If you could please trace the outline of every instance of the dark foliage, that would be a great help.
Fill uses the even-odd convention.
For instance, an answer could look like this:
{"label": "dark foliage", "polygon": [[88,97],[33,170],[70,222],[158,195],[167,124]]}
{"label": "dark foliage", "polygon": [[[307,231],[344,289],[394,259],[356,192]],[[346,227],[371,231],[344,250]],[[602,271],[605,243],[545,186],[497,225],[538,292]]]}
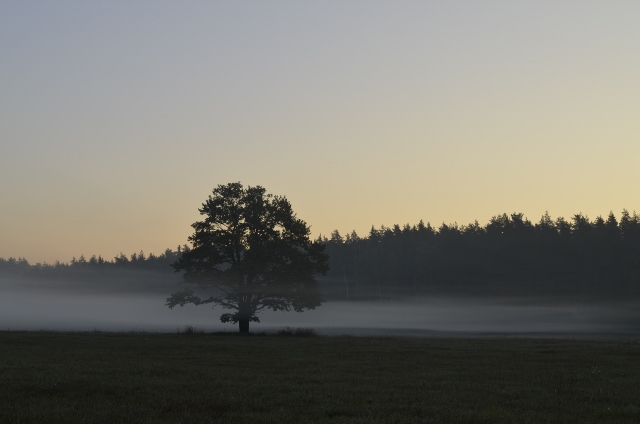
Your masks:
{"label": "dark foliage", "polygon": [[77,260],[74,256],[70,262],[56,262],[52,264],[43,263],[31,264],[24,258],[15,258],[11,257],[7,259],[0,258],[0,272],[36,275],[39,273],[47,276],[62,275],[80,270],[129,269],[158,271],[159,270],[170,272],[174,271],[170,267],[184,252],[189,250],[188,245],[178,246],[176,251],[169,249],[159,255],[149,254],[147,257],[142,250],[138,253],[134,253],[128,257],[121,253],[111,260],[107,260],[100,256],[93,255],[88,261],[83,254]]}
{"label": "dark foliage", "polygon": [[289,327],[285,327],[285,328],[278,330],[277,335],[283,337],[319,337],[319,334],[312,328],[298,328],[294,329]]}
{"label": "dark foliage", "polygon": [[[612,214],[592,220],[581,214],[575,214],[569,222],[563,218],[552,219],[547,213],[535,224],[519,213],[496,215],[483,227],[477,221],[470,225],[443,224],[437,229],[428,224],[372,228],[367,236],[359,237],[354,231],[344,237],[334,230],[330,238],[320,237],[316,244],[324,244],[329,255],[329,272],[319,283],[326,298],[385,299],[402,296],[417,296],[433,294],[462,295],[502,295],[626,297],[640,297],[640,215],[623,210],[619,220]],[[158,255],[139,253],[127,257],[122,254],[110,261],[94,255],[88,260],[83,256],[68,263],[30,264],[23,258],[0,259],[0,274],[36,279],[81,281],[94,277],[106,282],[115,275],[131,275],[143,271],[174,277],[171,265],[191,249],[185,245]]]}
{"label": "dark foliage", "polygon": [[521,213],[495,215],[486,226],[480,226],[477,222],[464,226],[442,224],[438,230],[427,224],[372,228],[368,236],[361,238],[354,232],[343,237],[335,230],[329,238],[321,238],[330,257],[330,271],[323,283],[341,296],[384,298],[399,296],[416,296],[435,293],[454,294],[541,295],[640,296],[640,216],[623,210],[619,223],[612,212],[606,219],[599,217],[592,221],[582,214],[574,215],[570,221],[560,218],[553,221],[547,213],[535,224],[526,219]]}
{"label": "dark foliage", "polygon": [[235,312],[222,314],[221,322],[239,323],[240,332],[247,332],[251,321],[260,322],[255,314],[264,309],[301,312],[306,309],[313,309],[321,304],[322,300],[315,276],[327,272],[327,256],[323,253],[324,245],[319,242],[312,242],[309,237],[310,231],[306,223],[296,217],[287,198],[269,194],[260,186],[244,188],[239,182],[216,187],[199,210],[204,219],[193,224],[194,233],[189,239],[193,247],[182,255],[173,266],[178,271],[184,271],[184,283],[196,285],[198,289],[211,289],[213,294],[202,298],[189,289],[174,294],[166,300],[169,307],[191,303],[220,305]]}
{"label": "dark foliage", "polygon": [[6,259],[0,258],[0,277],[4,277],[27,284],[50,287],[78,288],[85,290],[92,290],[116,292],[150,292],[171,290],[179,279],[170,265],[176,261],[188,247],[179,246],[176,251],[169,249],[159,255],[150,254],[146,256],[142,251],[127,257],[123,253],[111,260],[106,260],[100,256],[93,255],[88,261],[82,254],[79,259],[74,258],[68,263],[57,262],[53,264],[41,263],[31,264],[24,258],[12,258]]}

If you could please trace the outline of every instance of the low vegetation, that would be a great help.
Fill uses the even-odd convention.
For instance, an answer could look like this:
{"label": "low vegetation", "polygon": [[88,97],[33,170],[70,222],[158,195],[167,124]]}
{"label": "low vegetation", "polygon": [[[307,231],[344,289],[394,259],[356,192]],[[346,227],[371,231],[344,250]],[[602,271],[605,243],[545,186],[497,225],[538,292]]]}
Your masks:
{"label": "low vegetation", "polygon": [[635,423],[640,421],[640,344],[636,341],[587,341],[504,339],[450,339],[315,337],[313,331],[286,329],[275,335],[208,334],[187,327],[178,334],[109,333],[1,332],[0,340],[0,422],[5,423],[219,423],[439,423]]}

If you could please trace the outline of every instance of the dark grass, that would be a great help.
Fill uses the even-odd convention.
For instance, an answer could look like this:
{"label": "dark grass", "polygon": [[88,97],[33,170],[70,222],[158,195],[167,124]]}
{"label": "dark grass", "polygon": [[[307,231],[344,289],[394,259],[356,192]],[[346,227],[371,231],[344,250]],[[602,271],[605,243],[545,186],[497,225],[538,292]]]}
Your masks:
{"label": "dark grass", "polygon": [[288,337],[293,334],[254,336],[211,335],[195,331],[183,334],[11,332],[0,332],[0,423],[204,423],[209,422],[232,423],[436,423],[640,423],[640,344],[636,341],[581,341],[501,339],[450,339],[315,337]]}

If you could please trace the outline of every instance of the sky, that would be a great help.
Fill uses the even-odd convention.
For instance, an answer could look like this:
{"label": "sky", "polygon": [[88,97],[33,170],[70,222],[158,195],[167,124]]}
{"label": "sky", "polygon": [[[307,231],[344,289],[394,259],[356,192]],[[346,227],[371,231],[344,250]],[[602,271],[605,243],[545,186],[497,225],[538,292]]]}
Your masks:
{"label": "sky", "polygon": [[521,212],[535,222],[548,210],[553,218],[582,212],[592,218],[625,209],[640,211],[640,118],[640,3],[573,1],[449,1],[195,2],[143,1],[41,2],[0,0],[0,257],[25,257],[31,262],[69,261],[73,256],[99,254],[108,258],[140,251],[156,253],[186,243],[200,206],[216,185],[239,181],[246,185],[262,185],[271,193],[287,196],[297,214],[311,226],[313,237],[336,230],[366,234],[372,226],[425,222],[485,223],[495,214]]}

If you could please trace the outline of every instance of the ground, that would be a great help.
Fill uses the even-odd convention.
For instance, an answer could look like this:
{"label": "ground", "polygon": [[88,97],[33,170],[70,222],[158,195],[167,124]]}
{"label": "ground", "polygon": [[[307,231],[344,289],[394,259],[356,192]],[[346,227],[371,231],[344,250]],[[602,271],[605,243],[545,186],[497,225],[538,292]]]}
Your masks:
{"label": "ground", "polygon": [[0,332],[0,423],[127,423],[318,423],[570,423],[640,423],[640,343],[636,341],[574,341],[570,340],[325,337],[280,337],[273,335],[251,336],[196,334]]}

